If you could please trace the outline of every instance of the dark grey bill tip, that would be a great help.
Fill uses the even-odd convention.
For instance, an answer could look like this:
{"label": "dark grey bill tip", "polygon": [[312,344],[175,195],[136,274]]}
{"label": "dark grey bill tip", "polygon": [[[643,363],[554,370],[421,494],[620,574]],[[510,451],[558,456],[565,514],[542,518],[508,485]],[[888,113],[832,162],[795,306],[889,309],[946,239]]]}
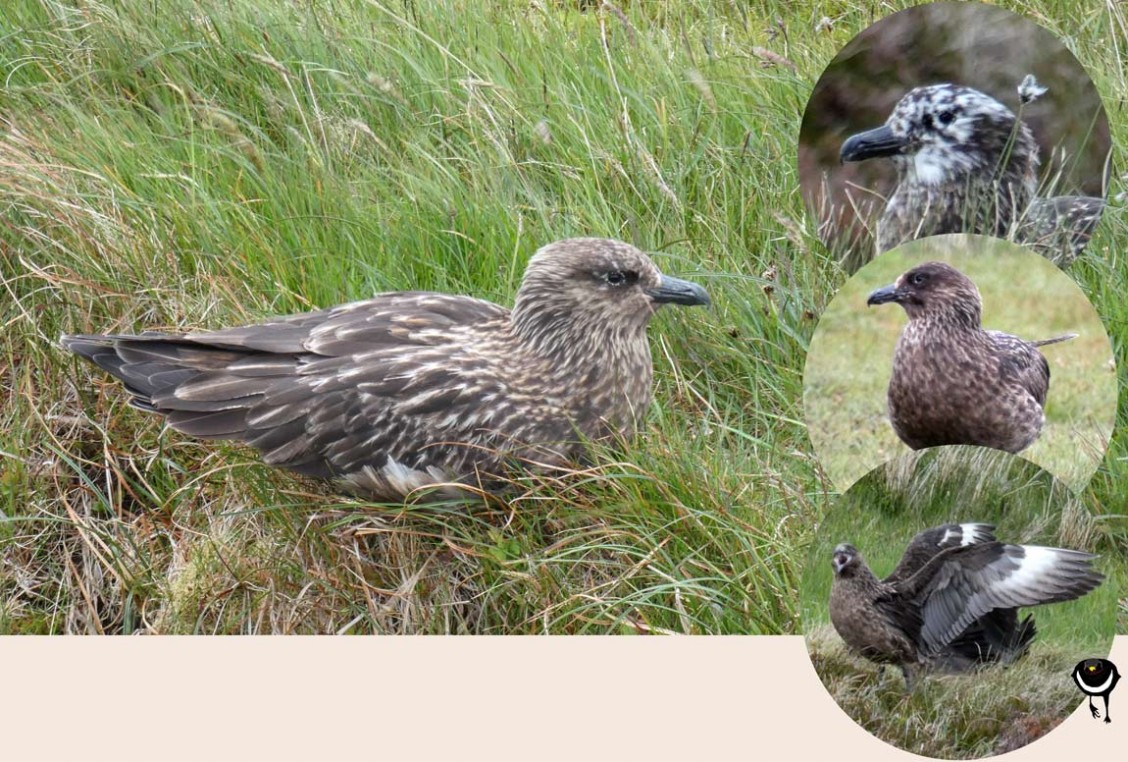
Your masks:
{"label": "dark grey bill tip", "polygon": [[709,305],[711,301],[705,289],[698,284],[663,275],[658,287],[645,290],[654,302],[661,303],[670,303],[684,305]]}
{"label": "dark grey bill tip", "polygon": [[867,301],[868,306],[880,305],[886,303],[899,301],[900,293],[895,285],[890,285],[875,290],[869,294]]}
{"label": "dark grey bill tip", "polygon": [[888,126],[884,126],[853,135],[842,144],[840,151],[840,161],[845,162],[854,162],[879,157],[888,156],[898,152],[907,144],[904,139],[895,135]]}

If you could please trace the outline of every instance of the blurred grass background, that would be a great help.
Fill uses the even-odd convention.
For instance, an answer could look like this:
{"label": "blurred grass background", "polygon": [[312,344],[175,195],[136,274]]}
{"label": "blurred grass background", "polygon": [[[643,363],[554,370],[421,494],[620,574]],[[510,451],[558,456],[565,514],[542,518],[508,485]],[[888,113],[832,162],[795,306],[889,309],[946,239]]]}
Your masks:
{"label": "blurred grass background", "polygon": [[1028,654],[1012,666],[986,668],[973,675],[927,675],[908,696],[898,670],[886,670],[884,681],[878,679],[878,666],[849,653],[829,621],[828,601],[833,574],[830,563],[834,546],[841,542],[853,543],[880,579],[892,571],[912,537],[922,530],[948,522],[983,522],[996,525],[996,536],[1003,542],[1096,551],[1101,547],[1099,526],[1075,494],[1033,463],[987,448],[959,446],[920,451],[897,459],[867,475],[841,496],[821,525],[807,555],[801,586],[803,627],[814,666],[826,688],[850,717],[881,739],[925,757],[974,758],[1006,752],[1034,740],[1069,715],[1077,707],[1077,692],[1070,675],[1075,663],[1094,654],[1107,655],[1116,627],[1116,595],[1128,579],[1123,555],[1103,555],[1094,565],[1106,578],[1098,588],[1077,600],[1021,610],[1033,614],[1038,631]]}
{"label": "blurred grass background", "polygon": [[846,283],[824,311],[810,344],[804,376],[804,408],[810,436],[824,470],[838,489],[845,489],[883,462],[911,451],[895,434],[888,419],[886,395],[896,343],[908,319],[900,305],[866,306],[867,296],[875,289],[892,283],[904,272],[925,260],[947,261],[975,282],[983,302],[983,328],[1004,331],[1028,340],[1041,340],[1076,332],[1077,338],[1040,349],[1050,365],[1051,379],[1045,408],[1046,422],[1039,438],[1020,455],[1038,464],[1080,492],[1102,460],[1116,418],[1117,380],[1111,346],[1100,319],[1082,290],[1051,262],[1013,243],[989,237],[951,235],[913,241],[872,261]]}
{"label": "blurred grass background", "polygon": [[[817,239],[799,193],[795,146],[803,107],[820,72],[849,38],[898,4],[654,0],[593,7],[589,3],[463,0],[282,2],[175,0],[159,4],[13,0],[0,13],[0,288],[0,632],[760,633],[797,633],[799,566],[812,531],[834,495],[809,446],[800,403],[803,360],[816,319],[845,276]],[[56,348],[59,333],[216,328],[407,288],[469,293],[509,305],[529,254],[548,241],[578,234],[619,237],[650,249],[662,270],[703,283],[715,299],[711,311],[664,311],[652,324],[657,399],[640,440],[568,479],[525,478],[517,500],[456,511],[364,504],[262,466],[250,451],[164,432],[159,419],[127,408],[120,386]],[[1122,6],[1040,0],[1010,4],[1046,25],[1080,56],[1109,104],[1128,95],[1125,60],[1108,41],[1128,29]],[[1115,208],[1072,273],[1094,295],[1123,364],[1126,222]],[[1121,435],[1085,498],[1107,553],[1128,549],[1124,517],[1125,451]],[[1112,129],[1124,145],[1123,118]]]}

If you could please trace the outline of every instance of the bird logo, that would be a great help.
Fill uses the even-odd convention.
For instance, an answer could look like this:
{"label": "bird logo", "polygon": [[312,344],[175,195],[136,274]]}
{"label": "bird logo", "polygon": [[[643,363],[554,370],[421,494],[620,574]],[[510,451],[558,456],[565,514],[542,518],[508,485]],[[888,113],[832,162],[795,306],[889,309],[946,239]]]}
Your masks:
{"label": "bird logo", "polygon": [[1073,678],[1080,690],[1089,697],[1089,707],[1093,718],[1100,719],[1100,712],[1093,703],[1093,697],[1098,696],[1102,697],[1104,701],[1104,723],[1110,723],[1111,719],[1109,715],[1109,696],[1119,680],[1121,675],[1111,660],[1097,658],[1083,660],[1076,665],[1072,673]]}

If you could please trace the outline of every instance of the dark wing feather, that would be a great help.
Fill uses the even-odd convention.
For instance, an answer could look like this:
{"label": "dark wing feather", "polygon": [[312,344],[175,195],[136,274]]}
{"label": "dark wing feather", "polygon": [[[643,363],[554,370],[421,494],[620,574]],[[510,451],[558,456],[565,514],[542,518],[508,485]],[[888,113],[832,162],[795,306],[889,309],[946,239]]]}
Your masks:
{"label": "dark wing feather", "polygon": [[1024,240],[1028,243],[1062,248],[1067,247],[1071,256],[1076,256],[1091,239],[1105,207],[1105,203],[1101,198],[1082,196],[1059,196],[1055,197],[1035,199],[1028,209],[1022,232]]}
{"label": "dark wing feather", "polygon": [[988,330],[986,332],[1000,360],[1000,369],[1003,374],[1012,378],[1030,393],[1040,406],[1044,406],[1050,379],[1050,369],[1047,361],[1034,345],[1015,336],[1000,331]]}
{"label": "dark wing feather", "polygon": [[947,548],[995,540],[993,525],[978,523],[949,523],[925,530],[917,534],[910,542],[897,566],[883,581],[890,584],[895,584],[910,578],[935,556]]}
{"label": "dark wing feather", "polygon": [[884,619],[887,625],[899,631],[915,645],[919,647],[920,634],[923,626],[923,613],[920,606],[916,602],[901,595],[894,587],[882,585],[882,592],[876,595],[873,601],[874,608]]}
{"label": "dark wing feather", "polygon": [[1092,570],[1093,555],[1077,551],[1033,546],[1017,546],[991,542],[946,550],[937,556],[913,578],[915,582],[914,598],[921,602],[923,615],[922,650],[926,656],[935,654],[944,648],[980,617],[996,609],[1015,608],[1071,600],[1085,594],[1099,585],[1104,576]]}
{"label": "dark wing feather", "polygon": [[427,343],[424,336],[444,333],[454,327],[476,322],[508,317],[508,310],[493,303],[469,297],[425,292],[391,292],[363,301],[346,304],[328,309],[272,319],[264,323],[209,332],[188,334],[182,338],[214,346],[274,353],[311,353],[334,356],[369,350],[382,346],[396,346],[406,343]]}
{"label": "dark wing feather", "polygon": [[[478,361],[449,362],[463,349],[451,335],[476,322],[506,320],[509,311],[490,303],[466,297],[410,292],[384,295],[365,301],[245,327],[180,336],[149,333],[132,336],[64,336],[63,345],[123,380],[137,407],[167,415],[170,426],[197,437],[242,439],[263,452],[265,461],[324,478],[346,473],[367,463],[377,468],[388,454],[410,466],[430,460],[417,446],[428,443],[438,414],[485,425],[489,422],[466,411],[487,393],[500,391]],[[448,433],[455,437],[457,427],[448,426]]]}
{"label": "dark wing feather", "polygon": [[993,610],[976,620],[935,657],[933,664],[951,671],[964,671],[986,663],[999,662],[1010,663],[1022,657],[1027,651],[1036,634],[1036,627],[1032,615],[1027,615],[1020,622],[1015,608]]}

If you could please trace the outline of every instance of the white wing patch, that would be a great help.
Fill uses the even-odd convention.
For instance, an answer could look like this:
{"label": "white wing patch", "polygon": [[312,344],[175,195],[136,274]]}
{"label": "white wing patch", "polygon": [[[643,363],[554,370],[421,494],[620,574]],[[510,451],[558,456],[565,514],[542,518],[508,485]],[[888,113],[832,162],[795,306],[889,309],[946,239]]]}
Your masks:
{"label": "white wing patch", "polygon": [[[960,546],[962,547],[982,542],[989,541],[992,537],[989,525],[978,523],[966,523],[958,525],[961,533],[961,539]],[[937,545],[943,547],[948,541],[952,539],[955,532],[951,529],[947,529]]]}
{"label": "white wing patch", "polygon": [[990,540],[992,537],[989,525],[978,523],[968,523],[960,525],[963,535],[961,542],[961,546],[965,546]]}
{"label": "white wing patch", "polygon": [[1024,546],[1025,554],[1014,573],[1002,581],[999,586],[1002,590],[1020,590],[1038,582],[1052,571],[1061,554],[1058,549],[1036,546]]}

